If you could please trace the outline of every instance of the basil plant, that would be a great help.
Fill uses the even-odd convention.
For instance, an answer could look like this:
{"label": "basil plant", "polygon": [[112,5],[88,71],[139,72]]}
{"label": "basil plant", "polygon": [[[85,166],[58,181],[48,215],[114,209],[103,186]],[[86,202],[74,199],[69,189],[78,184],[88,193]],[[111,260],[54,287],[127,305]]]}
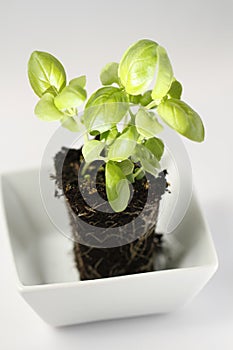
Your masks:
{"label": "basil plant", "polygon": [[[101,158],[105,163],[105,177],[107,198],[113,210],[117,212],[123,211],[127,207],[130,196],[130,184],[144,176],[146,172],[156,176],[160,167],[159,163],[164,151],[164,143],[157,135],[163,130],[162,121],[177,132],[194,141],[200,142],[204,140],[204,128],[200,116],[187,104],[181,100],[182,88],[181,84],[174,76],[173,69],[166,50],[154,41],[148,40],[140,40],[128,48],[122,57],[119,63],[113,62],[109,63],[101,70],[100,77],[102,86],[87,98],[86,85],[86,77],[82,75],[67,82],[66,73],[61,63],[49,53],[37,51],[32,53],[28,63],[28,75],[31,86],[40,99],[35,108],[35,113],[37,117],[45,121],[60,121],[62,126],[74,132],[85,130],[85,139],[82,151],[85,160],[88,164]],[[80,107],[85,111],[81,116],[77,113]],[[138,105],[135,113],[133,106]],[[123,122],[123,128],[118,126]],[[81,107],[85,103],[85,107]]]}

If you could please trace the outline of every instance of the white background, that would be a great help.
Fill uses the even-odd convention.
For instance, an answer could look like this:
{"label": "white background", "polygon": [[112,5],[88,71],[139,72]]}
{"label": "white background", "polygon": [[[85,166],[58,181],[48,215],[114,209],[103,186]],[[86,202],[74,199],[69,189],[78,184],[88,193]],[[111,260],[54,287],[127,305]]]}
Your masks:
{"label": "white background", "polygon": [[29,1],[24,0],[18,1],[9,0],[1,2],[0,9],[0,98],[1,102],[0,123],[0,172],[38,166],[47,142],[57,126],[56,124],[43,123],[33,116],[34,105],[37,99],[33,94],[27,81],[26,64],[30,54],[35,49],[49,51],[58,57],[65,65],[69,77],[87,74],[89,92],[98,87],[98,73],[106,62],[119,60],[125,49],[133,42],[141,38],[149,38],[159,42],[168,50],[176,76],[184,86],[184,99],[200,113],[206,126],[206,141],[202,144],[195,144],[189,141],[184,140],[192,162],[195,184],[212,231],[220,262],[220,268],[212,280],[191,305],[176,313],[168,315],[104,322],[59,329],[53,329],[45,324],[31,310],[16,292],[11,263],[5,238],[1,230],[0,237],[0,349],[52,349],[145,349],[149,348],[166,349],[233,349],[233,188],[232,184],[233,118],[232,108],[233,96],[233,0],[159,1],[139,0],[57,1]]}

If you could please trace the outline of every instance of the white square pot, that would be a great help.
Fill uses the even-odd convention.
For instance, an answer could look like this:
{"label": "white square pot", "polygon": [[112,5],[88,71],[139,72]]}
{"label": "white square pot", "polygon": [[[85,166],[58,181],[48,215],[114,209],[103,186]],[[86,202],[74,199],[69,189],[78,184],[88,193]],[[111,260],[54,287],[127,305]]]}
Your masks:
{"label": "white square pot", "polygon": [[61,235],[51,223],[46,213],[41,200],[39,188],[39,169],[22,172],[5,174],[1,177],[2,199],[0,215],[4,225],[6,234],[8,235],[16,272],[18,289],[21,295],[43,320],[52,325],[59,326],[101,320],[157,313],[163,313],[175,310],[187,303],[201,290],[217,269],[218,261],[209,230],[204,219],[195,195],[193,195],[190,206],[182,222],[169,238],[174,243],[174,250],[178,250],[179,254],[173,254],[169,269],[146,273],[86,281],[79,281],[79,277],[74,265],[72,254],[72,242]]}

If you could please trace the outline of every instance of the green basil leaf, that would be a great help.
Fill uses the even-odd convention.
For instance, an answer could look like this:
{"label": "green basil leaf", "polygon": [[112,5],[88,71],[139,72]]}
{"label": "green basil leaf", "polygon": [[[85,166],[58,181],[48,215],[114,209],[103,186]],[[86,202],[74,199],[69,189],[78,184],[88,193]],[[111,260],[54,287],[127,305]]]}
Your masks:
{"label": "green basil leaf", "polygon": [[124,54],[120,62],[118,74],[120,78],[122,85],[124,86],[127,93],[133,95],[138,95],[144,93],[152,81],[154,77],[156,67],[157,59],[157,48],[158,44],[156,42],[149,40],[140,40],[128,48]]}
{"label": "green basil leaf", "polygon": [[136,156],[136,152],[135,152],[130,156],[132,157],[130,157],[133,163],[138,163],[139,161],[139,159],[137,155]]}
{"label": "green basil leaf", "polygon": [[136,147],[136,156],[138,157],[142,167],[145,171],[155,176],[158,174],[158,169],[160,169],[160,165],[157,159],[151,151],[147,148],[141,144],[137,144]]}
{"label": "green basil leaf", "polygon": [[[100,141],[105,140],[105,142],[110,132],[110,130],[106,130],[108,131],[105,131],[100,134],[99,133],[99,132],[96,134],[99,135],[97,134],[101,135],[99,137]],[[95,131],[94,134],[91,136],[95,136]]]}
{"label": "green basil leaf", "polygon": [[138,95],[132,96],[134,95],[129,95],[129,102],[136,105],[137,104],[139,104],[140,100],[140,99],[142,95]]}
{"label": "green basil leaf", "polygon": [[154,136],[163,130],[162,126],[158,121],[154,113],[143,108],[140,108],[137,113],[135,119],[135,123],[137,130],[139,134],[146,138],[150,138]]}
{"label": "green basil leaf", "polygon": [[114,87],[103,87],[93,93],[86,104],[83,119],[84,124],[89,132],[91,131],[98,130],[99,132],[103,132],[108,130],[112,128],[115,124],[119,123],[128,111],[129,106],[128,103],[128,99],[125,93],[121,89]]}
{"label": "green basil leaf", "polygon": [[119,134],[117,127],[113,127],[109,132],[106,139],[106,144],[109,145],[116,139]]}
{"label": "green basil leaf", "polygon": [[109,161],[106,165],[105,170],[106,186],[106,190],[107,196],[109,203],[114,211],[116,212],[120,212],[124,210],[127,206],[129,201],[130,195],[129,183],[119,166],[117,166],[115,162]]}
{"label": "green basil leaf", "polygon": [[[142,169],[136,176],[137,181],[138,180],[141,180],[145,175],[145,170],[144,172],[143,168],[139,168]],[[135,178],[135,175],[134,176]]]}
{"label": "green basil leaf", "polygon": [[164,152],[164,145],[161,139],[154,137],[149,139],[144,143],[144,145],[147,149],[148,148],[157,159],[159,162]]}
{"label": "green basil leaf", "polygon": [[152,94],[152,90],[149,90],[147,91],[142,95],[140,99],[140,104],[143,106],[147,106],[150,102],[154,101],[152,99],[151,92]]}
{"label": "green basil leaf", "polygon": [[56,108],[56,107],[54,103],[54,97],[52,94],[48,93],[46,93],[46,94],[42,96],[38,103],[36,104],[35,109],[34,111],[36,116],[42,120],[47,121],[61,120],[64,116],[64,114]]}
{"label": "green basil leaf", "polygon": [[133,173],[132,173],[128,175],[126,175],[126,179],[131,183],[134,183],[135,182],[135,178]]}
{"label": "green basil leaf", "polygon": [[157,109],[158,113],[161,117],[168,125],[179,133],[188,138],[194,141],[201,142],[204,140],[204,127],[201,119],[199,115],[189,106],[184,102],[180,100],[172,98],[173,99],[168,99],[160,104]]}
{"label": "green basil leaf", "polygon": [[126,159],[132,154],[134,150],[136,145],[136,141],[129,140],[125,139],[121,139],[117,138],[111,146],[110,146],[108,154],[108,159],[111,160],[122,160]]}
{"label": "green basil leaf", "polygon": [[182,87],[181,83],[176,80],[175,79],[172,83],[172,84],[169,91],[168,92],[168,96],[172,98],[179,99],[180,99],[182,92]]}
{"label": "green basil leaf", "polygon": [[173,80],[173,72],[171,64],[165,49],[163,47],[159,46],[157,47],[158,63],[158,68],[155,86],[154,87],[152,91],[152,99],[159,102],[162,98],[166,95],[170,88]]}
{"label": "green basil leaf", "polygon": [[84,90],[86,83],[86,76],[84,75],[73,79],[69,82],[69,86],[71,86],[75,88],[78,87],[76,86],[83,88]]}
{"label": "green basil leaf", "polygon": [[109,160],[113,160],[117,161],[126,159],[133,154],[136,144],[137,138],[138,136],[134,126],[131,126],[119,136],[115,139],[114,143],[109,147],[108,154],[107,156]]}
{"label": "green basil leaf", "polygon": [[75,132],[76,132],[80,131],[81,127],[79,121],[74,118],[76,117],[72,117],[64,116],[61,120],[61,122],[62,126],[70,131]]}
{"label": "green basil leaf", "polygon": [[119,84],[118,71],[119,64],[115,62],[111,62],[107,64],[106,64],[104,68],[101,71],[100,75],[100,79],[103,85],[111,85],[114,83],[115,83]]}
{"label": "green basil leaf", "polygon": [[[62,65],[55,57],[48,53],[39,51],[34,51],[31,55],[28,64],[28,75],[30,83],[35,93],[40,97],[47,92],[52,92],[54,96],[64,88],[66,84],[66,76],[65,71]],[[50,91],[47,90],[50,89]]]}
{"label": "green basil leaf", "polygon": [[128,159],[126,159],[122,161],[117,163],[117,164],[120,168],[122,170],[123,174],[127,176],[128,175],[132,174],[134,169],[134,165],[132,161]]}
{"label": "green basil leaf", "polygon": [[71,108],[75,108],[81,105],[82,105],[86,98],[86,92],[82,87],[78,86],[75,87],[71,86],[67,86],[54,98],[54,102],[57,108],[62,111]]}
{"label": "green basil leaf", "polygon": [[98,159],[100,159],[100,154],[103,150],[105,146],[105,143],[102,142],[97,140],[90,140],[83,145],[82,151],[84,158],[87,163],[89,163]]}

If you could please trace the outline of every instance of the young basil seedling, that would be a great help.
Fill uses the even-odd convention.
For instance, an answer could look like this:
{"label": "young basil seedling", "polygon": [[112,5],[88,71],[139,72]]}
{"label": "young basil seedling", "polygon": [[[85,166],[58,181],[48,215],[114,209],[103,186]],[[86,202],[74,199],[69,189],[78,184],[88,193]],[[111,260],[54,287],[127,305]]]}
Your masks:
{"label": "young basil seedling", "polygon": [[[71,131],[78,132],[82,126],[86,131],[86,138],[82,150],[85,161],[90,163],[101,158],[106,163],[105,170],[105,178],[107,198],[113,210],[117,212],[123,211],[127,207],[130,196],[129,185],[147,172],[156,177],[160,168],[160,163],[164,150],[163,142],[157,135],[164,129],[158,119],[159,118],[177,132],[194,141],[200,142],[204,141],[204,127],[200,116],[181,99],[182,89],[181,83],[175,79],[171,63],[165,49],[152,40],[142,39],[130,46],[123,55],[119,63],[113,62],[109,63],[101,70],[100,77],[102,86],[89,97],[86,103],[82,117],[78,113],[78,109],[87,99],[87,94],[85,89],[86,79],[84,75],[73,79],[67,84],[65,71],[61,63],[49,53],[37,51],[33,52],[28,63],[28,77],[34,91],[40,98],[35,108],[35,114],[41,119],[47,121],[59,120],[63,126]],[[119,130],[119,123],[125,118],[123,130]],[[138,106],[136,114],[132,106],[132,102]],[[155,80],[154,86],[149,90],[151,83]],[[98,135],[98,139],[92,139],[93,135]],[[129,114],[130,118],[126,119]]]}

